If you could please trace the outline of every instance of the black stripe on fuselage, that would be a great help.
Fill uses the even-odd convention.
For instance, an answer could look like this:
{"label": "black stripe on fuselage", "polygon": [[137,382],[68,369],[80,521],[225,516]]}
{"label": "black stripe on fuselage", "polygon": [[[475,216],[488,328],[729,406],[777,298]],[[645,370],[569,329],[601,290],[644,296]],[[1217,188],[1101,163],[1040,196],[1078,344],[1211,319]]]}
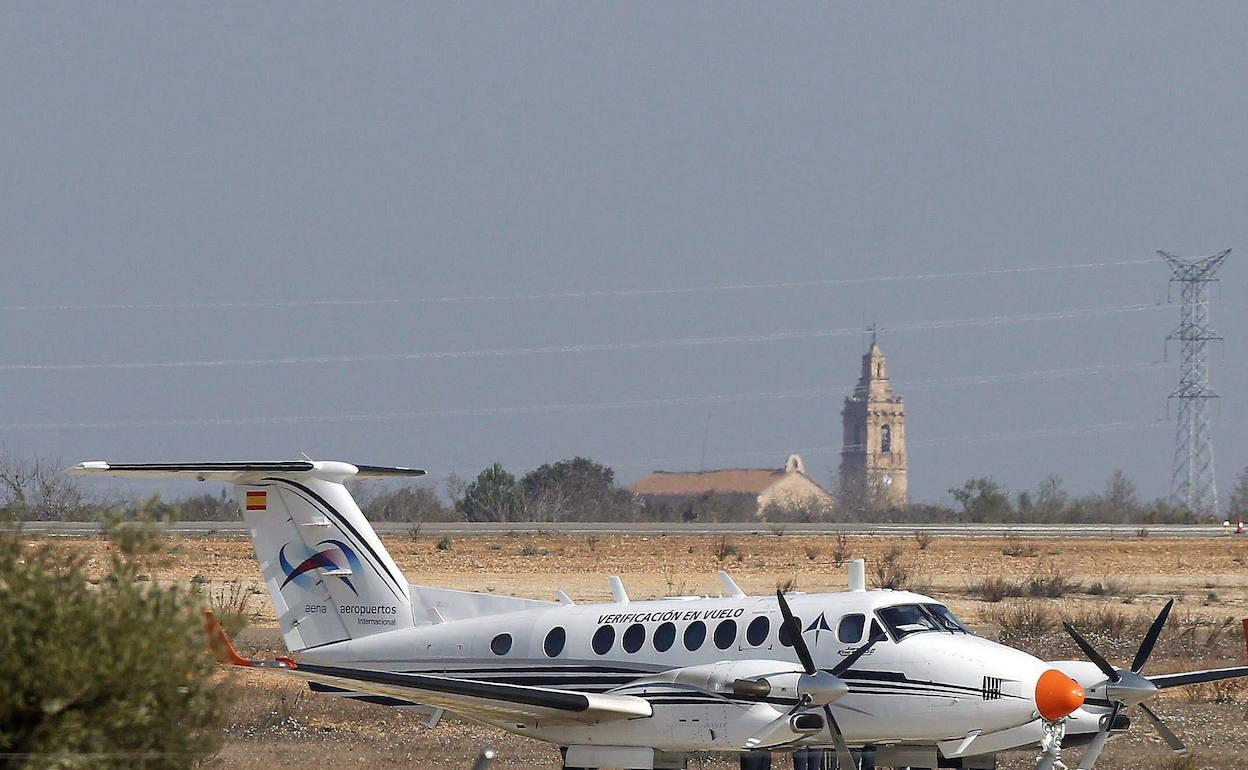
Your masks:
{"label": "black stripe on fuselage", "polygon": [[942,683],[926,680],[913,680],[901,672],[862,670],[849,670],[840,675],[854,690],[856,685],[861,685],[925,687],[957,691],[960,693],[982,697],[982,691],[979,687]]}
{"label": "black stripe on fuselage", "polygon": [[[556,689],[570,689],[592,692],[610,692],[658,672],[614,667],[579,665],[573,666],[539,665],[490,668],[448,668],[413,670],[408,673],[447,676],[457,676],[475,680]],[[927,697],[982,698],[980,688],[921,680],[911,680],[901,672],[861,671],[842,674],[854,694],[859,694]],[[794,700],[779,698],[745,698],[733,696],[729,700],[792,704]],[[1002,694],[1003,698],[1020,698],[1016,696]]]}

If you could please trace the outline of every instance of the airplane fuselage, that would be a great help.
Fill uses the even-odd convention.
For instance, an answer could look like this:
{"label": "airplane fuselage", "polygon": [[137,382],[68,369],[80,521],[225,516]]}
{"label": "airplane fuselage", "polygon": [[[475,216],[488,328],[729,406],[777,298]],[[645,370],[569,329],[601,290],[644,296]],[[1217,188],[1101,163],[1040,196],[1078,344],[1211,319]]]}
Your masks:
{"label": "airplane fuselage", "polygon": [[[303,651],[302,660],[405,673],[431,673],[494,682],[638,696],[652,703],[653,717],[588,725],[500,719],[491,723],[501,728],[558,744],[643,745],[664,751],[741,750],[753,734],[797,706],[798,694],[773,691],[769,698],[738,697],[729,690],[733,680],[766,678],[779,686],[801,668],[785,633],[775,597],[753,597],[681,598],[601,604],[563,604],[405,629]],[[958,630],[900,630],[886,620],[888,608],[944,605],[923,595],[886,591],[849,591],[840,593],[793,595],[789,602],[801,621],[804,637],[820,669],[829,670],[883,627],[889,634],[842,676],[851,689],[831,707],[849,743],[927,743],[961,738],[973,728],[988,733],[1036,720],[1035,683],[1050,666],[1028,654]],[[827,730],[800,738],[804,743],[827,742]]]}

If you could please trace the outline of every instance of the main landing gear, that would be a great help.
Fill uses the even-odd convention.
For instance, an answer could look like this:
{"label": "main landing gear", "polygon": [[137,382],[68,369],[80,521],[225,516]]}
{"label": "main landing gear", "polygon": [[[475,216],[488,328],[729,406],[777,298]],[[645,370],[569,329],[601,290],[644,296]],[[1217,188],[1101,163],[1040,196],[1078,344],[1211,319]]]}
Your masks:
{"label": "main landing gear", "polygon": [[[855,764],[855,768],[836,768],[836,751],[819,748],[808,748],[795,751],[791,753],[793,770],[875,770],[875,752],[871,750],[851,750]],[[767,751],[742,752],[739,756],[740,770],[772,770],[773,755]]]}

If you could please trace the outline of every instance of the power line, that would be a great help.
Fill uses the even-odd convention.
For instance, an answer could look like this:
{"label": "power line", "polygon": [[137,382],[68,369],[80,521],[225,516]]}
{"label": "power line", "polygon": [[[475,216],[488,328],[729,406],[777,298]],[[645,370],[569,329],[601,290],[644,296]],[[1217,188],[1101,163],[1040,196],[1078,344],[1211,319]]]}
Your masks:
{"label": "power line", "polygon": [[[627,342],[593,343],[472,350],[280,357],[265,358],[135,362],[106,362],[59,364],[2,364],[0,371],[52,371],[162,369],[345,363],[454,359],[681,348],[717,344],[767,342],[859,335],[863,329],[856,328],[801,330],[756,334],[696,337]],[[1165,305],[1151,304],[1127,305],[1077,309],[1017,315],[1003,315],[973,318],[927,321],[881,327],[880,331],[894,332],[923,331],[978,327],[1006,324],[1077,319],[1163,309]]]}
{"label": "power line", "polygon": [[[1149,421],[1121,421],[1000,433],[961,435],[938,437],[908,442],[912,445],[934,448],[972,444],[1117,432],[1121,431],[1153,429],[1170,426],[1172,421],[1161,419]],[[839,452],[842,446],[822,445],[795,448],[791,446],[779,449],[753,451],[707,458],[717,462],[729,462],[767,458],[775,460],[795,451],[806,453]],[[642,458],[603,462],[613,468],[645,467],[698,462],[698,454],[666,457]],[[455,469],[444,472],[462,475],[476,473],[480,469]],[[516,473],[524,472],[533,468],[519,468]]]}
{"label": "power line", "polygon": [[[316,423],[372,422],[454,417],[502,416],[570,412],[583,412],[725,403],[816,398],[840,395],[846,391],[844,387],[818,388],[746,393],[733,393],[595,402],[571,403],[351,414],[194,418],[163,420],[39,423],[0,425],[0,430],[13,431],[185,427],[198,427]],[[912,390],[933,387],[1010,383],[1172,368],[1169,364],[1151,362],[1132,363],[968,376],[894,383],[899,387]]]}
{"label": "power line", "polygon": [[629,289],[607,289],[559,292],[440,296],[434,297],[335,299],[246,301],[70,304],[37,304],[0,306],[1,311],[107,311],[248,309],[353,306],[372,306],[474,302],[525,301],[622,297],[679,295],[755,290],[842,286],[881,283],[985,277],[1130,266],[1147,263],[1152,260],[1123,260],[1073,264],[992,269],[938,273],[920,273],[904,275],[708,285],[688,287],[660,287]]}

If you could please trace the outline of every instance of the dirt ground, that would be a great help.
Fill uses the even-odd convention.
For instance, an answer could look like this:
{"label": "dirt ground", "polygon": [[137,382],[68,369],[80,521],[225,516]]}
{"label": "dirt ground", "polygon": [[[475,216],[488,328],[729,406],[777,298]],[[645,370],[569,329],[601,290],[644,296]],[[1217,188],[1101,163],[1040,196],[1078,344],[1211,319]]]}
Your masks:
{"label": "dirt ground", "polygon": [[[1151,618],[1167,597],[1178,597],[1177,613],[1193,626],[1236,619],[1235,630],[1210,645],[1162,644],[1149,670],[1159,672],[1197,666],[1240,665],[1245,653],[1236,622],[1248,614],[1248,537],[1185,539],[1139,538],[1128,532],[1118,539],[935,538],[925,543],[919,538],[852,537],[838,544],[837,537],[774,534],[723,538],[708,536],[464,536],[440,544],[439,537],[388,536],[385,543],[410,582],[549,599],[558,587],[580,602],[609,600],[608,575],[621,575],[634,600],[673,594],[720,594],[716,571],[725,568],[748,593],[766,593],[790,579],[801,592],[840,590],[846,582],[837,558],[866,556],[869,578],[890,549],[900,549],[916,588],[942,599],[979,632],[994,636],[1000,604],[981,600],[972,587],[990,574],[1016,581],[1060,571],[1076,585],[1057,598],[1034,600],[1068,612],[1112,608],[1132,617]],[[296,684],[253,673],[228,672],[239,696],[219,766],[233,770],[273,770],[331,763],[338,767],[467,768],[484,744],[498,748],[497,768],[558,768],[557,752],[544,744],[449,720],[433,728],[400,711],[311,694]],[[1149,768],[1248,768],[1248,687],[1204,688],[1194,692],[1170,691],[1155,705],[1194,751],[1188,759],[1171,755],[1144,722],[1111,743],[1097,766],[1102,770]],[[234,585],[257,586],[249,604],[250,624],[237,640],[243,649],[273,655],[281,644],[249,541],[243,538],[186,538],[169,542],[163,552],[148,559],[152,580],[200,583],[207,594]],[[98,568],[111,546],[100,539],[31,540],[84,555]],[[1031,768],[1032,756],[1006,757],[1002,768]],[[708,768],[735,767],[735,762],[709,757],[697,761]],[[1106,596],[1087,588],[1099,583],[1110,587]],[[1133,650],[1138,638],[1123,638],[1120,646]],[[1074,656],[1064,648],[1047,657]],[[787,759],[777,757],[777,768],[788,767]]]}

